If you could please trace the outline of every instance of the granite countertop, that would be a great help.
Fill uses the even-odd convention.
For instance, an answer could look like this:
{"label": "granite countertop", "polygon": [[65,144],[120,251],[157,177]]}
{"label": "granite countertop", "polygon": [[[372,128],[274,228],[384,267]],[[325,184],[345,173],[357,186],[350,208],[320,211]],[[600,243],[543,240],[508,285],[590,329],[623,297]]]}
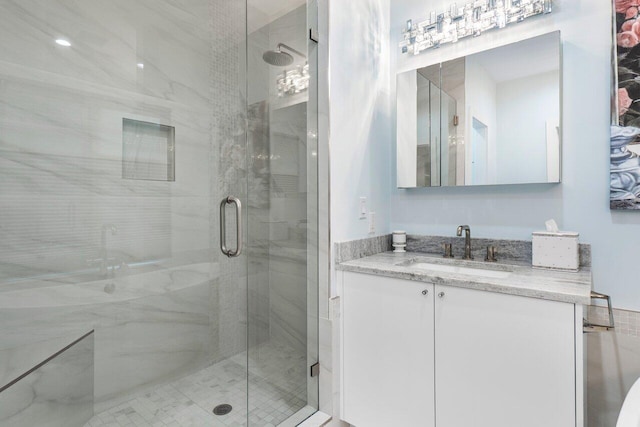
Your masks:
{"label": "granite countertop", "polygon": [[[481,261],[467,261],[459,259],[446,259],[439,255],[409,252],[405,253],[385,252],[341,263],[336,266],[338,270],[385,276],[416,281],[529,297],[562,302],[587,305],[591,303],[592,276],[590,268],[584,267],[577,272],[568,272],[534,268],[529,264],[510,262],[489,263]],[[495,277],[487,277],[469,272],[440,271],[414,267],[410,265],[419,262],[455,267],[474,268],[496,272]]]}

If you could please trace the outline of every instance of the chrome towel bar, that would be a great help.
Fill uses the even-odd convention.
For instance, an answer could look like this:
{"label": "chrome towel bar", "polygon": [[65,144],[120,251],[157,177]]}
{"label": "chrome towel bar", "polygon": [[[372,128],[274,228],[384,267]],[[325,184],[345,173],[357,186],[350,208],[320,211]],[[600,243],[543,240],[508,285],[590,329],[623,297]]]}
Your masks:
{"label": "chrome towel bar", "polygon": [[591,299],[599,299],[606,300],[607,304],[609,320],[608,325],[604,325],[592,323],[585,319],[583,319],[583,327],[585,332],[603,331],[607,331],[611,330],[615,328],[614,318],[612,305],[610,296],[593,291],[591,291]]}

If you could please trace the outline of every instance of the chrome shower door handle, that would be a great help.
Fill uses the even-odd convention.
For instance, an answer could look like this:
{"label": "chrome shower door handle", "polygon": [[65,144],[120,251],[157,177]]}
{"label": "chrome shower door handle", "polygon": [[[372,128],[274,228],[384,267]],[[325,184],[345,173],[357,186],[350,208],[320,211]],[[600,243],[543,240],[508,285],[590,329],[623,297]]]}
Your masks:
{"label": "chrome shower door handle", "polygon": [[[233,196],[228,196],[221,201],[220,206],[220,246],[222,253],[228,257],[237,257],[241,255],[243,247],[242,218],[242,205],[240,200]],[[229,204],[234,204],[236,208],[236,236],[237,246],[235,251],[227,248],[226,243],[226,206]]]}

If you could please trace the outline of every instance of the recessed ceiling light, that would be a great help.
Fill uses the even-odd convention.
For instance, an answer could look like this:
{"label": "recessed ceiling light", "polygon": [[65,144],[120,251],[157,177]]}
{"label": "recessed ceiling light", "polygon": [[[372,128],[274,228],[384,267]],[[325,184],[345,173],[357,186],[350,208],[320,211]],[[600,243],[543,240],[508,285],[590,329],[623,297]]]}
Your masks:
{"label": "recessed ceiling light", "polygon": [[142,63],[138,63],[137,66],[139,69],[144,69],[144,64]]}
{"label": "recessed ceiling light", "polygon": [[66,47],[70,47],[71,45],[72,44],[68,41],[64,39],[58,39],[54,41],[59,45]]}

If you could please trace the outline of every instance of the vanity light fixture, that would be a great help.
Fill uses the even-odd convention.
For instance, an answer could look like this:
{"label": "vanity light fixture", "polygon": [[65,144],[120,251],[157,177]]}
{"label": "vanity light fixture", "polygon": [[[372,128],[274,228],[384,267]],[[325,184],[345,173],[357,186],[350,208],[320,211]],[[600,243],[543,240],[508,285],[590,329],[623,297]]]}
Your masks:
{"label": "vanity light fixture", "polygon": [[144,63],[137,63],[137,68],[142,69],[144,69]]}
{"label": "vanity light fixture", "polygon": [[408,20],[406,27],[403,32],[403,40],[398,44],[403,53],[410,53],[416,55],[427,49],[437,48],[446,43],[456,43],[459,39],[471,36],[476,37],[488,30],[496,28],[503,28],[512,23],[516,23],[537,15],[552,13],[552,0],[477,0],[458,7],[454,2],[448,10],[437,15],[435,11],[430,12],[429,18],[415,25],[412,20]]}
{"label": "vanity light fixture", "polygon": [[70,47],[71,45],[71,44],[68,40],[64,39],[57,39],[55,40],[56,44],[57,44],[64,47]]}

